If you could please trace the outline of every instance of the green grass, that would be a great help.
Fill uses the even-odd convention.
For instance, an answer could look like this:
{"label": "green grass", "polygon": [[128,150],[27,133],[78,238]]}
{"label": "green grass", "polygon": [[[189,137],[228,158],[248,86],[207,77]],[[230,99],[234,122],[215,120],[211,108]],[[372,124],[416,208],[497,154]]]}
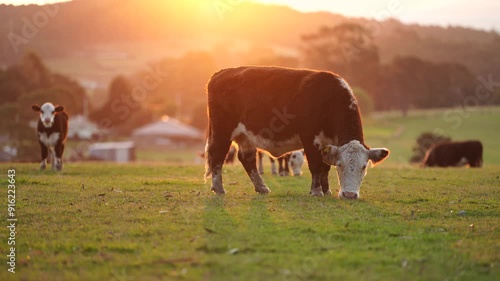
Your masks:
{"label": "green grass", "polygon": [[[0,164],[2,186],[7,186],[6,171],[12,167],[16,168],[18,229],[16,238],[17,262],[16,274],[8,273],[6,263],[0,273],[1,280],[500,280],[500,166],[490,165],[482,169],[429,169],[403,168],[388,164],[370,170],[361,189],[362,199],[356,201],[340,200],[332,197],[314,198],[308,195],[310,176],[307,170],[301,178],[284,178],[265,175],[265,180],[273,192],[267,196],[256,195],[241,165],[224,166],[225,187],[228,193],[225,197],[214,196],[202,179],[203,165],[139,164],[68,163],[61,173],[37,171],[38,164]],[[7,230],[0,231],[0,254],[6,259]],[[6,192],[2,205],[3,221],[6,226]],[[336,175],[331,172],[331,185],[336,186]]]}
{"label": "green grass", "polygon": [[397,164],[403,166],[408,165],[408,161],[412,154],[412,148],[420,134],[427,131],[434,132],[450,136],[454,140],[459,140],[478,139],[483,143],[484,149],[484,154],[483,156],[485,165],[500,165],[500,149],[498,149],[498,141],[500,138],[500,107],[470,107],[466,109],[422,110],[410,111],[407,117],[403,117],[399,112],[377,114],[364,120],[364,126],[366,142],[372,147],[381,146],[391,149],[391,155],[386,161],[391,164]]}

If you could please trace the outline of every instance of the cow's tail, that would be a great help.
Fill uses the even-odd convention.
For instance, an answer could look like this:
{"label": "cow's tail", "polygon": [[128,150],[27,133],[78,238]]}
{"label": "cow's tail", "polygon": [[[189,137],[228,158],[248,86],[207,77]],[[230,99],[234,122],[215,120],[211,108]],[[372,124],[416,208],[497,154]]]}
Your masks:
{"label": "cow's tail", "polygon": [[212,173],[211,166],[210,164],[211,158],[209,154],[209,146],[212,139],[212,132],[210,123],[209,121],[208,126],[206,140],[205,150],[204,154],[206,161],[205,165],[205,169],[204,180],[206,184],[206,182],[208,177],[210,177]]}

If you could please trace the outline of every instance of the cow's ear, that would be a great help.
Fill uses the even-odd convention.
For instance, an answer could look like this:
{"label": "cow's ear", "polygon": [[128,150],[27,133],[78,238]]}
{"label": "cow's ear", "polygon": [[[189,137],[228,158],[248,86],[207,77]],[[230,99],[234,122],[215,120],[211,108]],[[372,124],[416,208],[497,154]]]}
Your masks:
{"label": "cow's ear", "polygon": [[334,165],[335,166],[338,160],[339,148],[336,146],[330,145],[328,145],[322,149],[322,161],[330,165]]}
{"label": "cow's ear", "polygon": [[369,150],[369,160],[371,160],[373,164],[376,164],[382,161],[386,158],[387,158],[390,153],[390,152],[388,149],[384,148],[373,148]]}
{"label": "cow's ear", "polygon": [[54,108],[56,109],[55,110],[56,112],[60,112],[64,111],[64,107],[62,106],[58,106]]}
{"label": "cow's ear", "polygon": [[41,110],[40,106],[36,105],[38,104],[33,104],[32,107],[33,110],[37,112],[40,112]]}

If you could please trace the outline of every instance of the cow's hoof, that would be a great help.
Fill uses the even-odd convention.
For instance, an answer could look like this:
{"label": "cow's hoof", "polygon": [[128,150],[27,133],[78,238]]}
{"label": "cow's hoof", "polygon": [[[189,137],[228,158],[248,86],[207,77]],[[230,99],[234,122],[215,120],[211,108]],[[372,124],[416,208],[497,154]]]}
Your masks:
{"label": "cow's hoof", "polygon": [[284,171],[280,172],[280,174],[278,175],[283,176],[289,176],[289,173],[287,172],[282,172]]}
{"label": "cow's hoof", "polygon": [[263,185],[263,186],[257,187],[256,186],[255,191],[260,194],[267,194],[271,192],[271,191],[267,186]]}
{"label": "cow's hoof", "polygon": [[225,191],[223,188],[211,188],[211,189],[215,194],[220,196],[225,195],[226,192]]}
{"label": "cow's hoof", "polygon": [[320,190],[311,190],[310,195],[315,196],[320,196],[318,197],[324,196],[324,193]]}
{"label": "cow's hoof", "polygon": [[330,196],[331,194],[332,196],[332,193],[330,189],[328,189],[325,193],[324,191],[324,195]]}

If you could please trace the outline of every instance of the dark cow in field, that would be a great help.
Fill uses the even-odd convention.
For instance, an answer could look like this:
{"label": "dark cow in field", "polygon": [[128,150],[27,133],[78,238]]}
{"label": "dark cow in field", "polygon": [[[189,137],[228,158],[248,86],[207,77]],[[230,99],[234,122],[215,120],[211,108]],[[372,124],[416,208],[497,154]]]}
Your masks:
{"label": "dark cow in field", "polygon": [[356,99],[346,81],[332,72],[272,67],[247,66],[243,67],[224,69],[214,74],[207,84],[209,128],[206,148],[207,164],[206,176],[212,175],[212,190],[220,195],[225,193],[222,180],[222,166],[231,142],[235,141],[239,147],[238,156],[253,184],[256,192],[266,194],[271,190],[266,186],[256,167],[256,152],[258,148],[268,152],[276,158],[288,152],[304,148],[312,178],[310,195],[319,196],[331,193],[328,180],[330,165],[336,165],[340,184],[339,197],[358,198],[361,184],[369,161],[376,163],[386,158],[390,152],[386,148],[370,149],[364,142],[361,118]]}
{"label": "dark cow in field", "polygon": [[423,165],[430,167],[436,166],[440,167],[461,166],[468,164],[472,167],[481,167],[483,160],[482,156],[483,154],[483,147],[480,141],[464,141],[462,142],[445,142],[439,143],[431,147],[427,152],[423,161]]}
{"label": "dark cow in field", "polygon": [[49,150],[50,150],[52,169],[61,170],[63,166],[62,157],[67,136],[68,130],[68,116],[63,106],[55,106],[51,103],[47,102],[41,106],[33,105],[32,109],[37,112],[40,112],[40,117],[37,126],[37,132],[39,143],[41,147],[41,152],[42,160],[39,168],[43,171],[46,167],[46,162]]}
{"label": "dark cow in field", "polygon": [[[275,159],[271,156],[269,157],[271,164],[271,173],[274,175],[284,176],[288,176],[291,170],[293,176],[300,176],[302,173],[301,169],[304,162],[304,150],[299,150],[297,151],[289,152],[282,156]],[[259,150],[258,155],[258,164],[259,162],[258,169],[260,174],[264,174],[263,161],[264,155],[265,153]],[[276,160],[278,163],[278,171],[276,168]]]}

